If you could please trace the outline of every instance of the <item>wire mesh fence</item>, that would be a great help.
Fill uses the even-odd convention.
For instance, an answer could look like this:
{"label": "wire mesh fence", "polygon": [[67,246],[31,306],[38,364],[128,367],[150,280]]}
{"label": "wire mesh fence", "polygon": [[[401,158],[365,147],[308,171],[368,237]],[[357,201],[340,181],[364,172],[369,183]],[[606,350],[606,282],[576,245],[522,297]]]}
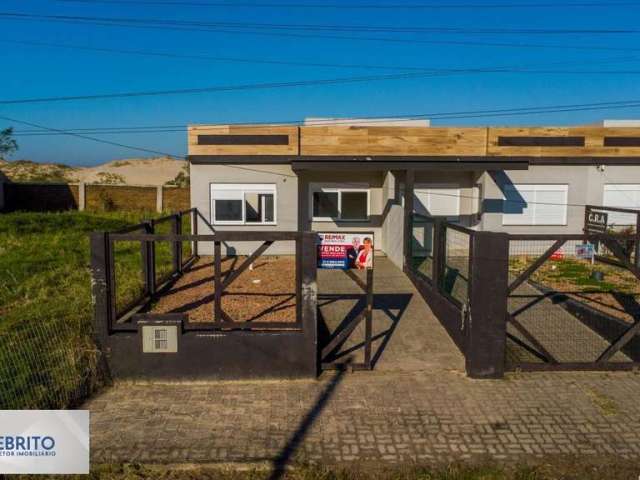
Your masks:
{"label": "wire mesh fence", "polygon": [[470,233],[452,228],[451,226],[446,226],[445,231],[444,253],[445,257],[444,269],[444,273],[441,278],[441,289],[458,301],[463,304],[467,303],[469,295],[469,277],[470,245],[471,237]]}
{"label": "wire mesh fence", "polygon": [[39,318],[21,322],[13,328],[0,331],[0,409],[57,409],[72,406],[85,398],[98,378],[96,374],[97,366],[97,357],[94,345],[82,330],[87,331],[88,325],[83,329],[79,329],[65,321],[63,317],[49,319]]}
{"label": "wire mesh fence", "polygon": [[[640,284],[634,273],[627,268],[598,260],[594,238],[577,236],[567,239],[549,237],[534,239],[511,239],[509,251],[509,278],[512,289],[508,298],[509,320],[507,324],[507,365],[511,368],[530,363],[572,364],[640,362],[640,341],[630,329],[640,318]],[[617,351],[613,346],[626,335],[626,341]]]}
{"label": "wire mesh fence", "polygon": [[414,215],[412,221],[412,230],[411,257],[412,267],[416,273],[431,280],[433,279],[433,262],[434,230],[434,219],[418,215]]}

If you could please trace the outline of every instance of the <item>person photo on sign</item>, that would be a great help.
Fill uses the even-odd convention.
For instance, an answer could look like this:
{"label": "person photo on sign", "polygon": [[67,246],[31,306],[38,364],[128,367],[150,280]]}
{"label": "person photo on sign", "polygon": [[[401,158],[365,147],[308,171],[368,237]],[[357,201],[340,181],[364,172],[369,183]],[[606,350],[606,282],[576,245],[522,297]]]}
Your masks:
{"label": "person photo on sign", "polygon": [[365,237],[359,251],[355,262],[358,269],[372,268],[373,264],[373,247],[371,238]]}

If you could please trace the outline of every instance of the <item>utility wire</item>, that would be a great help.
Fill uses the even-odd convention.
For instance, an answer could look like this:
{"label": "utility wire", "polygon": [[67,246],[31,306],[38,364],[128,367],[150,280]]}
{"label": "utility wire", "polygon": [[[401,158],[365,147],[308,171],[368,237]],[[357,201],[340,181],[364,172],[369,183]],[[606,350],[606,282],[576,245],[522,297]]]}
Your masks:
{"label": "utility wire", "polygon": [[380,37],[294,33],[296,32],[284,32],[240,30],[233,30],[218,28],[205,28],[183,27],[164,25],[151,25],[119,23],[104,21],[81,21],[48,19],[43,15],[33,16],[39,18],[16,17],[14,13],[10,13],[11,16],[4,16],[0,12],[0,20],[11,20],[38,21],[59,23],[142,29],[181,31],[230,34],[285,37],[290,38],[323,39],[358,41],[367,41],[421,45],[425,44],[432,45],[443,45],[479,47],[492,47],[542,49],[553,49],[589,51],[604,51],[637,52],[640,48],[634,47],[616,47],[597,45],[539,44],[535,43],[487,42],[459,40],[433,40]]}
{"label": "utility wire", "polygon": [[[281,82],[270,82],[249,84],[212,86],[197,88],[157,90],[81,95],[11,99],[0,100],[0,105],[10,105],[44,103],[121,98],[144,97],[172,95],[197,94],[205,93],[275,89],[310,86],[360,83],[365,83],[373,81],[383,81],[432,77],[445,74],[450,76],[452,72],[441,73],[425,72],[416,72],[414,73],[403,73],[383,75],[374,75],[354,77],[349,77]],[[488,69],[471,69],[470,72],[488,72]],[[501,72],[506,69],[494,69],[493,71]]]}
{"label": "utility wire", "polygon": [[257,8],[286,8],[356,10],[394,10],[405,9],[409,10],[450,9],[470,9],[474,10],[489,9],[496,10],[500,9],[541,8],[594,8],[623,6],[628,7],[639,7],[638,2],[580,2],[576,3],[554,2],[528,3],[430,3],[415,4],[405,3],[369,4],[354,4],[342,3],[338,4],[324,3],[284,3],[270,2],[264,3],[232,2],[169,0],[162,1],[150,0],[54,0],[63,3],[74,3],[120,5],[142,5],[175,6]]}
{"label": "utility wire", "polygon": [[518,34],[535,35],[540,34],[547,35],[570,34],[638,34],[640,30],[636,28],[598,28],[571,29],[563,28],[559,29],[539,28],[479,28],[457,27],[429,27],[413,26],[409,27],[387,26],[315,24],[268,23],[226,22],[218,21],[214,22],[135,18],[131,17],[105,17],[89,16],[32,14],[21,12],[0,12],[0,16],[19,19],[40,19],[85,22],[101,22],[121,24],[125,23],[147,25],[193,27],[216,27],[243,29],[245,28],[263,30],[321,31],[359,33],[402,33],[481,34]]}
{"label": "utility wire", "polygon": [[[260,58],[247,58],[212,56],[201,54],[185,54],[138,49],[134,50],[87,46],[83,45],[30,41],[12,40],[0,38],[0,42],[11,44],[52,48],[70,49],[74,50],[142,56],[191,59],[218,62],[279,65],[290,66],[340,68],[349,69],[373,69],[397,71],[419,71],[427,73],[459,74],[464,73],[566,73],[570,74],[577,73],[631,73],[627,71],[598,71],[594,72],[574,71],[532,71],[533,66],[512,66],[461,68],[436,68],[424,66],[409,66],[403,65],[399,66],[360,64],[351,64],[276,60],[271,60]],[[584,60],[555,62],[542,64],[537,66],[599,65],[632,62],[640,60],[639,56],[614,57],[591,61]]]}
{"label": "utility wire", "polygon": [[[536,107],[524,107],[504,109],[480,110],[449,112],[437,112],[414,114],[377,116],[373,119],[362,117],[319,119],[313,121],[297,120],[284,120],[277,121],[224,123],[225,126],[241,126],[245,128],[261,128],[268,125],[336,126],[353,124],[360,120],[365,120],[369,123],[384,123],[390,120],[397,121],[409,121],[426,118],[433,119],[460,119],[530,115],[549,113],[634,108],[640,107],[640,100],[629,100],[625,101],[556,105]],[[121,134],[144,133],[186,132],[188,128],[184,125],[155,125],[153,126],[112,127],[76,128],[66,129],[59,134],[64,134],[68,132],[97,134],[104,133],[116,133]],[[40,130],[23,130],[15,133],[34,134]],[[194,125],[190,128],[199,129],[206,129],[210,127]]]}
{"label": "utility wire", "polygon": [[24,121],[5,116],[0,116],[0,119],[13,123],[21,124],[27,126],[29,126],[78,138],[104,144],[135,150],[150,153],[162,155],[173,158],[180,159],[185,159],[185,156],[179,155],[175,155],[164,152],[142,147],[132,146],[116,142],[96,138],[60,129],[45,126],[31,122]]}

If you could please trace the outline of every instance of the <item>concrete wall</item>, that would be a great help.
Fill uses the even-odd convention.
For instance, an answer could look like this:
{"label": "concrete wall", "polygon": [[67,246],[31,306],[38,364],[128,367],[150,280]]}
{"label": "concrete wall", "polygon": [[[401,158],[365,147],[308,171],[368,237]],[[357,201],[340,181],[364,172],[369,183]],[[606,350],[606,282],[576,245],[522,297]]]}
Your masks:
{"label": "concrete wall", "polygon": [[168,211],[172,212],[189,209],[189,189],[169,186],[147,186],[96,184],[11,183],[3,183],[0,177],[0,188],[4,188],[4,195],[0,195],[0,204],[4,199],[4,208],[8,211],[62,211],[66,210],[109,211]]}
{"label": "concrete wall", "polygon": [[[511,171],[483,174],[480,179],[483,186],[483,212],[481,224],[481,229],[487,231],[502,231],[514,233],[581,233],[584,222],[584,204],[602,205],[604,185],[610,183],[640,183],[640,168],[636,166],[605,166],[603,172],[595,166],[554,166],[532,166],[526,171]],[[524,226],[502,225],[503,195],[500,186],[508,183],[551,184],[568,184],[568,191],[567,224],[562,226]]]}
{"label": "concrete wall", "polygon": [[403,241],[404,237],[403,232],[404,225],[403,218],[403,211],[401,195],[401,175],[397,172],[387,172],[384,179],[383,190],[384,213],[383,216],[382,237],[385,252],[391,261],[399,268],[403,269]]}

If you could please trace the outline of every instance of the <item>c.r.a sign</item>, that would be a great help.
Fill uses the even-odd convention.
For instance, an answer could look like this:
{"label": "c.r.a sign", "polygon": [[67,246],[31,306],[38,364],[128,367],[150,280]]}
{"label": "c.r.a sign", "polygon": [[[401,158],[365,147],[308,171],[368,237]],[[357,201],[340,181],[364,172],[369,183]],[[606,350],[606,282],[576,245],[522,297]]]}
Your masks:
{"label": "c.r.a sign", "polygon": [[585,229],[589,232],[603,233],[607,230],[608,220],[608,213],[599,211],[594,211],[592,210],[587,212]]}

